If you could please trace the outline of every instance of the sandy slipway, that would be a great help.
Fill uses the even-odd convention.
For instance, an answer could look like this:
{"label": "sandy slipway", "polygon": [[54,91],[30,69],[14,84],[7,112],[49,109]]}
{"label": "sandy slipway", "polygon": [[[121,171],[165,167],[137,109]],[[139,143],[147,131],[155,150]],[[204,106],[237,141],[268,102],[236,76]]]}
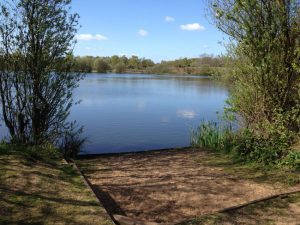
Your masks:
{"label": "sandy slipway", "polygon": [[299,185],[288,188],[280,183],[258,182],[238,176],[233,173],[227,173],[221,166],[213,166],[206,163],[211,154],[200,150],[184,149],[182,150],[171,150],[124,154],[95,156],[77,161],[79,167],[90,183],[94,191],[103,204],[107,211],[112,215],[122,224],[134,224],[134,220],[141,224],[147,221],[145,224],[158,223],[173,224],[199,216],[214,213],[226,208],[235,206],[284,192],[300,189]]}

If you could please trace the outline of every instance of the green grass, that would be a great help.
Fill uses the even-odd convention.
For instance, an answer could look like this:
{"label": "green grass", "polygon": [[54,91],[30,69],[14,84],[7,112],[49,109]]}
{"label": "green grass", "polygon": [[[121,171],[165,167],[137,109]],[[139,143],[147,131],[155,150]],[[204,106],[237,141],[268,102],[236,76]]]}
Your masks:
{"label": "green grass", "polygon": [[202,157],[199,159],[194,159],[199,163],[209,166],[218,167],[222,169],[226,173],[233,175],[238,178],[251,180],[258,183],[275,184],[287,186],[291,186],[295,185],[300,184],[300,171],[295,169],[273,167],[271,166],[263,166],[260,164],[250,163],[237,160],[239,159],[234,158],[230,155],[219,153],[212,153],[206,157]]}
{"label": "green grass", "polygon": [[97,224],[106,225],[113,224],[103,207],[99,205],[92,193],[84,183],[82,178],[72,166],[64,162],[58,153],[48,147],[40,148],[26,148],[18,146],[0,145],[0,152],[0,224]]}
{"label": "green grass", "polygon": [[[249,179],[257,182],[272,183],[270,184],[279,183],[289,185],[300,184],[299,156],[300,158],[299,152],[296,151],[290,152],[290,157],[280,163],[267,164],[256,161],[250,161],[235,150],[239,142],[231,126],[223,126],[214,122],[202,122],[197,129],[192,131],[191,138],[191,143],[194,148],[207,149],[212,153],[212,156],[205,159],[201,158],[199,162],[203,163],[207,163],[207,165],[221,167],[226,172],[244,179]],[[293,161],[295,163],[291,166]]]}
{"label": "green grass", "polygon": [[288,224],[300,224],[299,220],[300,218],[299,211],[300,213],[300,194],[293,194],[284,197],[280,197],[269,200],[246,206],[246,207],[236,210],[229,211],[225,213],[219,213],[212,215],[208,215],[200,217],[187,221],[183,222],[177,225],[217,225],[224,224],[228,225],[233,224],[258,225],[263,225]]}
{"label": "green grass", "polygon": [[195,147],[206,148],[207,148],[214,151],[223,152],[229,152],[233,147],[234,134],[231,126],[223,126],[215,122],[204,122],[198,126],[196,130],[192,130],[191,135],[191,145]]}

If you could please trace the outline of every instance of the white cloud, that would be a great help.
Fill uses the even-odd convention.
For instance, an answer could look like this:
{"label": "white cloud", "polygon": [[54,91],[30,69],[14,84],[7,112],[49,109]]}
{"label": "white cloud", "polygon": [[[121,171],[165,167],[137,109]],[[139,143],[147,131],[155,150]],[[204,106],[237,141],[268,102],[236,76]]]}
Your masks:
{"label": "white cloud", "polygon": [[108,38],[100,34],[93,35],[91,34],[81,34],[77,35],[77,40],[84,41],[93,41],[91,40],[102,41],[107,40]]}
{"label": "white cloud", "polygon": [[201,47],[206,48],[210,47],[208,46],[210,45],[204,45]]}
{"label": "white cloud", "polygon": [[196,117],[196,112],[193,110],[178,110],[176,113],[178,117],[188,119],[192,119]]}
{"label": "white cloud", "polygon": [[140,29],[138,32],[139,35],[143,37],[149,36],[148,35],[148,31],[144,30],[145,29]]}
{"label": "white cloud", "polygon": [[180,26],[180,27],[182,30],[191,31],[201,31],[205,30],[205,27],[204,26],[199,24],[200,23],[193,23],[189,24],[185,24]]}
{"label": "white cloud", "polygon": [[165,19],[166,22],[174,22],[175,20],[176,19],[170,16],[166,16]]}

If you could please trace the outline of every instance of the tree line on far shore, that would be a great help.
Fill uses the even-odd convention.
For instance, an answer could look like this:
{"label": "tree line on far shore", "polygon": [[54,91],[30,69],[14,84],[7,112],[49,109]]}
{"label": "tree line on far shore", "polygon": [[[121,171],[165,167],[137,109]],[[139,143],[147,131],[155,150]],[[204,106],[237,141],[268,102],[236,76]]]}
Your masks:
{"label": "tree line on far shore", "polygon": [[183,58],[175,60],[169,61],[162,61],[159,63],[154,63],[151,59],[141,58],[137,56],[130,56],[132,57],[114,55],[110,57],[76,56],[74,62],[73,70],[77,72],[91,73],[92,72],[103,73],[107,73],[111,72],[116,73],[143,73],[166,74],[181,74],[204,75],[211,75],[217,70],[224,67],[226,63],[225,57],[218,56],[218,57],[213,56],[209,55],[202,55],[198,58]]}

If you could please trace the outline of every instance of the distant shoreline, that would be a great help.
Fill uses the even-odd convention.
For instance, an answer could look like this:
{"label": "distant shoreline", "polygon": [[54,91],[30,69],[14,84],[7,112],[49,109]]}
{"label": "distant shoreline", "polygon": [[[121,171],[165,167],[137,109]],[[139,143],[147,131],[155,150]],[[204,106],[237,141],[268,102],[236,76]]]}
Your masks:
{"label": "distant shoreline", "polygon": [[136,56],[133,56],[129,58],[125,56],[120,57],[115,55],[116,56],[106,57],[82,56],[78,56],[74,58],[74,64],[72,70],[78,72],[90,72],[94,71],[102,73],[113,72],[123,74],[123,73],[142,74],[167,74],[174,75],[172,74],[187,75],[200,75],[204,74],[207,76],[212,76],[216,73],[221,69],[226,67],[226,59],[223,57],[203,56],[199,58],[182,58],[175,60],[166,61],[162,61],[159,63],[155,63],[150,59],[140,58]]}
{"label": "distant shoreline", "polygon": [[[196,74],[180,73],[151,73],[144,71],[127,71],[123,73],[117,73],[112,71],[105,73],[100,73],[96,71],[92,71],[85,74],[104,74],[102,75],[109,74],[117,74],[124,75],[133,74],[140,75],[138,74],[153,75],[174,75],[191,76],[208,77],[212,77],[212,75],[210,74]],[[78,72],[77,70],[76,72]]]}

